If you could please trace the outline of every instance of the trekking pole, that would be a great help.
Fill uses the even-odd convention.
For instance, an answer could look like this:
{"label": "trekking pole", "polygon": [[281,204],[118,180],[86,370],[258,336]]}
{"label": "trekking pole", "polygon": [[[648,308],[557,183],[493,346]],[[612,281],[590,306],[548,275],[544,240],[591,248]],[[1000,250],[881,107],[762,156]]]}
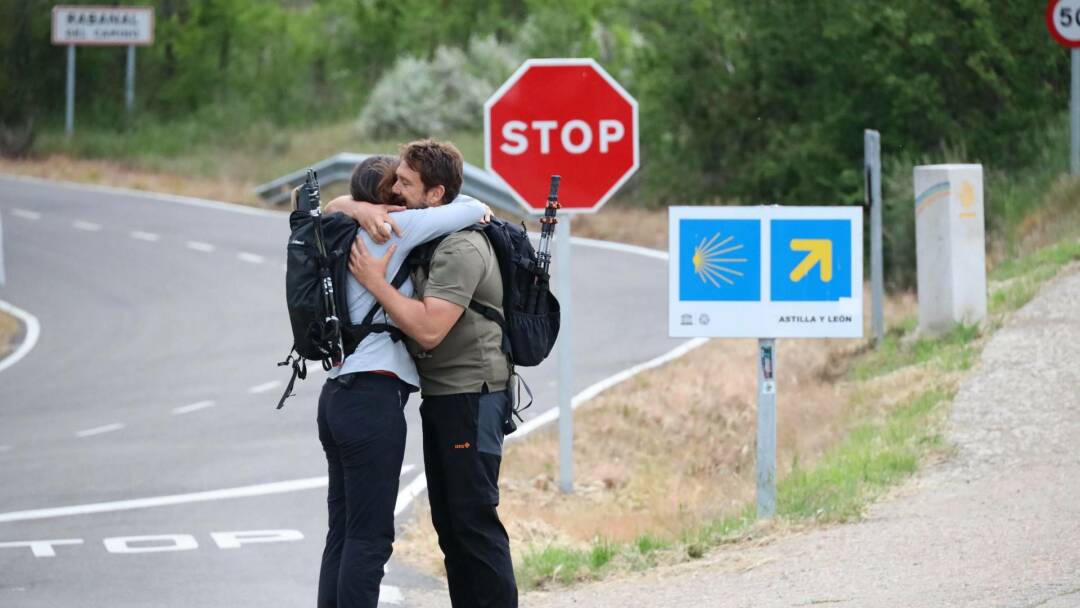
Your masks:
{"label": "trekking pole", "polygon": [[[561,180],[561,175],[552,175],[549,195],[544,215],[540,218],[541,228],[541,234],[537,256],[537,267],[541,276],[547,277],[551,261],[550,244],[558,220],[556,214],[560,206],[557,195]],[[546,281],[541,285],[540,280],[531,287],[527,307],[530,312],[545,312],[537,310],[539,306],[547,300],[540,301],[540,291],[547,288]]]}
{"label": "trekking pole", "polygon": [[330,270],[321,222],[321,195],[317,178],[317,173],[313,169],[308,169],[303,191],[306,195],[306,202],[309,207],[308,212],[314,220],[314,232],[319,260],[320,275],[322,288],[323,308],[326,314],[324,325],[327,334],[320,338],[330,341],[331,352],[327,353],[333,366],[340,365],[344,349],[340,329],[340,323],[336,309],[334,288]]}

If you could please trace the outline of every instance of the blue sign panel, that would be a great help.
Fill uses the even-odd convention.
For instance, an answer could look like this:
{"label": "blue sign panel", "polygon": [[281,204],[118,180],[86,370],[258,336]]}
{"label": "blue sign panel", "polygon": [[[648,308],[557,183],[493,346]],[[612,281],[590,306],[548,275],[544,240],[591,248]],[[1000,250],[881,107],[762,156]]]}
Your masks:
{"label": "blue sign panel", "polygon": [[756,301],[760,299],[761,266],[760,220],[706,219],[684,219],[679,222],[679,296],[682,301]]}
{"label": "blue sign panel", "polygon": [[852,265],[851,220],[771,220],[771,300],[812,302],[835,301],[852,296]]}

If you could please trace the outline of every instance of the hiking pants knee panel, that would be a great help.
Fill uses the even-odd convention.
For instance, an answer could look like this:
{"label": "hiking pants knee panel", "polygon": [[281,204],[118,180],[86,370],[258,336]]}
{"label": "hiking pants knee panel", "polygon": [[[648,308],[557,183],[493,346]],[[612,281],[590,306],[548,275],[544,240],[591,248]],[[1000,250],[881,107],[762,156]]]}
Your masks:
{"label": "hiking pants knee panel", "polygon": [[405,447],[406,426],[403,410],[408,386],[395,379],[367,373],[352,375],[344,381],[328,380],[320,396],[317,420],[320,439],[327,457],[329,478],[328,497],[328,532],[320,576],[319,606],[376,606],[384,564],[390,557],[394,535],[393,515]]}

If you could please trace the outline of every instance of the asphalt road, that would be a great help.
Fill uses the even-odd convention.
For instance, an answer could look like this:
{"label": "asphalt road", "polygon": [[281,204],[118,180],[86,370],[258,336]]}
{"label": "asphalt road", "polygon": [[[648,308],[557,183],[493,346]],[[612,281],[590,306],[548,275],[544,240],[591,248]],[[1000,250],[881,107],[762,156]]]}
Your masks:
{"label": "asphalt road", "polygon": [[[27,356],[0,375],[0,606],[312,606],[325,527],[325,461],[315,433],[315,401],[324,373],[313,372],[282,411],[273,410],[289,374],[274,364],[286,355],[291,339],[283,297],[286,214],[4,177],[0,176],[0,199],[7,278],[0,299],[33,314],[41,324],[40,340]],[[663,354],[680,344],[666,337],[666,263],[658,258],[574,244],[574,392],[624,369]],[[430,587],[433,582],[391,561],[382,599],[389,605],[408,605],[408,589]],[[526,373],[536,397],[532,418],[555,405],[556,358]],[[422,476],[417,397],[407,407],[410,432],[401,487]]]}

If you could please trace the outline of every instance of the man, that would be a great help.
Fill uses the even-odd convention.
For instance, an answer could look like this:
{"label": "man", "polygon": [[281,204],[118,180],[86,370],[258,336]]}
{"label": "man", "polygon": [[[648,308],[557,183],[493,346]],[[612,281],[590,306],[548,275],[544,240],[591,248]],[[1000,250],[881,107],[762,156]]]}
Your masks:
{"label": "man", "polygon": [[[416,300],[405,297],[386,281],[386,265],[394,250],[393,245],[382,259],[370,256],[359,240],[354,244],[349,267],[355,277],[381,304],[409,339],[409,347],[416,360],[423,400],[421,408],[425,470],[432,518],[444,556],[452,605],[456,608],[517,607],[517,593],[507,534],[497,515],[498,483],[503,437],[502,425],[509,407],[508,382],[511,368],[506,354],[501,351],[502,335],[500,326],[468,308],[472,300],[502,312],[502,282],[497,260],[484,234],[468,229],[446,237],[435,250],[429,269],[420,268],[412,275]],[[462,182],[463,160],[452,144],[423,139],[404,146],[393,189],[409,209],[447,204],[457,196]]]}

